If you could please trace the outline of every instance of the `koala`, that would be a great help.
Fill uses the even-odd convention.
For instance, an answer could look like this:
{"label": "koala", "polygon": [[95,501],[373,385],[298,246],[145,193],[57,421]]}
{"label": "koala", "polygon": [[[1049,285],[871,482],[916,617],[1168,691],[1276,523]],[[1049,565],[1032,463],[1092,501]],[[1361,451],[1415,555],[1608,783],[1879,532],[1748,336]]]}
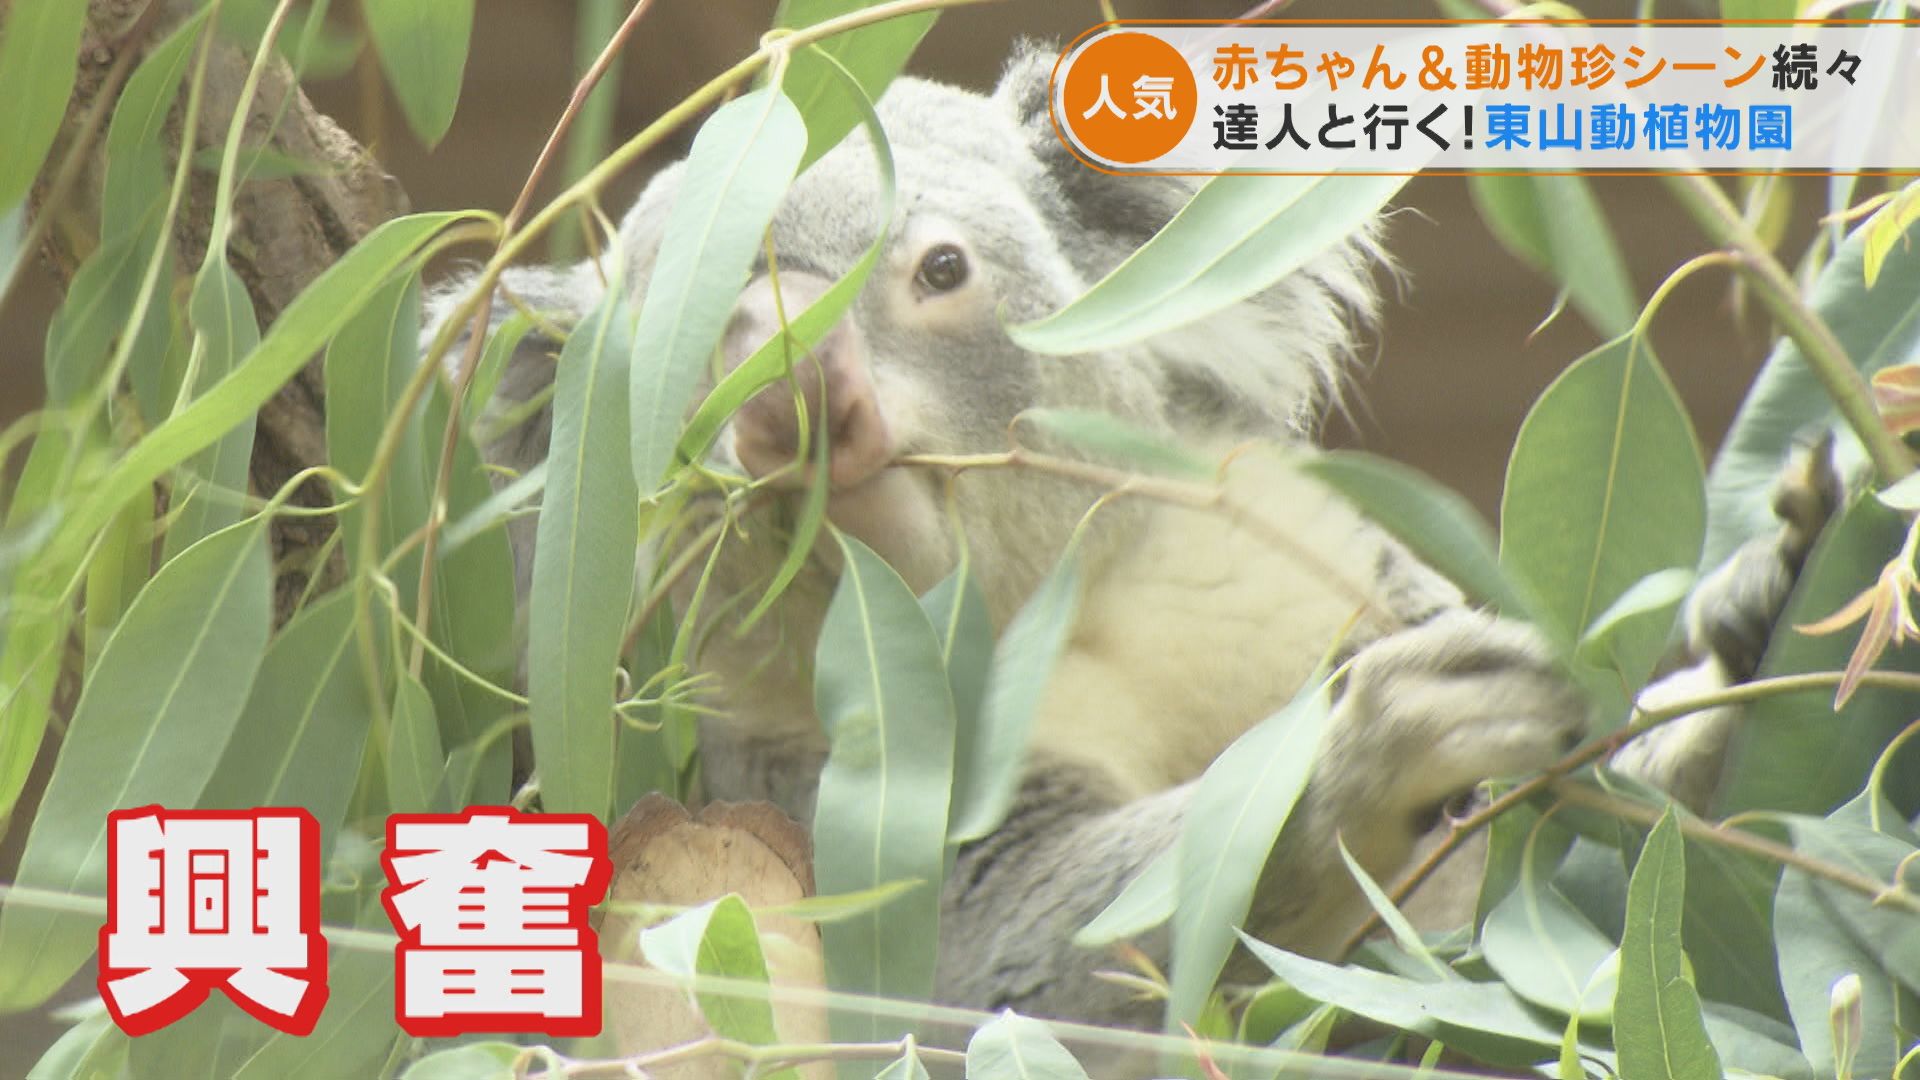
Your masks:
{"label": "koala", "polygon": [[[949,470],[899,464],[902,456],[1003,451],[1010,440],[1068,455],[1019,421],[1036,406],[1099,410],[1225,466],[1221,482],[1237,514],[1135,497],[1103,503],[1083,532],[1077,618],[1043,695],[1018,799],[999,830],[959,849],[944,888],[937,996],[944,1003],[1106,1024],[1157,1027],[1161,1006],[1095,974],[1112,960],[1070,939],[1178,837],[1198,776],[1230,742],[1289,701],[1330,652],[1346,660],[1320,759],[1269,860],[1245,929],[1304,956],[1331,957],[1368,910],[1337,850],[1339,837],[1376,879],[1390,879],[1452,803],[1489,778],[1532,773],[1561,757],[1589,731],[1585,703],[1534,630],[1468,606],[1459,591],[1299,468],[1378,308],[1376,276],[1387,260],[1373,225],[1214,319],[1129,346],[1075,356],[1032,355],[1004,327],[1055,312],[1111,270],[1179,212],[1195,188],[1182,179],[1107,176],[1079,165],[1057,141],[1047,116],[1049,53],[1018,51],[991,95],[901,78],[877,105],[897,165],[897,206],[882,259],[845,318],[781,383],[745,404],[715,443],[709,466],[754,477],[790,476],[717,554],[704,615],[726,632],[703,634],[694,667],[712,678],[699,741],[707,797],[771,801],[806,821],[828,745],[814,710],[810,670],[819,625],[837,579],[838,547],[823,539],[767,619],[742,636],[729,629],[741,610],[711,597],[756,597],[784,553],[781,530],[805,488],[794,465],[802,423],[827,441],[828,521],[879,553],[918,591],[950,574],[965,547],[999,631],[1032,595],[1104,488],[1066,476],[1017,468]],[[865,134],[857,131],[796,179],[770,229],[778,278],[757,265],[739,296],[716,363],[733,368],[856,262],[874,238],[880,194]],[[1744,577],[1702,601],[1700,680],[1751,674],[1751,634],[1716,652],[1717,607],[1736,606],[1742,627],[1770,627],[1824,511],[1765,540],[1749,561],[1770,571],[1752,588]],[[565,326],[600,300],[603,275],[589,265],[511,270],[503,285],[521,303]],[[636,299],[643,293],[683,171],[660,172],[621,225],[615,256]],[[510,361],[491,408],[519,415],[553,378],[556,343],[530,338]],[[551,421],[544,409],[487,442],[489,460],[519,472],[545,456]],[[531,564],[532,522],[513,524],[523,590]],[[1169,961],[1164,929],[1137,943],[1159,965]],[[443,319],[463,289],[437,297],[429,317]],[[1638,767],[1664,779],[1662,751]]]}

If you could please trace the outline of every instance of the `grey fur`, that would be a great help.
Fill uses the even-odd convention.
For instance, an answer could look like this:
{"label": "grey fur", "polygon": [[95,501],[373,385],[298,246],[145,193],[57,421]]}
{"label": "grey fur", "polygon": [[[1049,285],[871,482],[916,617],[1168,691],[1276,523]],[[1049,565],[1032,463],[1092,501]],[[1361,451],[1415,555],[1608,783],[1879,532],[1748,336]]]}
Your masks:
{"label": "grey fur", "polygon": [[[1209,324],[1099,355],[1036,358],[1015,345],[1000,326],[1053,312],[1118,263],[1182,207],[1193,188],[1185,181],[1112,178],[1083,169],[1060,148],[1045,120],[1046,53],[1022,50],[992,97],[901,79],[879,104],[898,168],[899,199],[891,246],[848,319],[877,377],[914,394],[901,450],[966,453],[1003,449],[1014,416],[1038,404],[1107,410],[1141,427],[1210,451],[1253,437],[1306,450],[1376,307],[1374,275],[1384,260],[1372,227]],[[1337,572],[1361,581],[1374,611],[1349,640],[1359,645],[1339,693],[1323,757],[1273,853],[1246,929],[1302,954],[1328,956],[1366,910],[1334,844],[1339,835],[1377,879],[1392,877],[1446,801],[1492,776],[1528,773],[1553,761],[1587,730],[1583,706],[1530,629],[1467,609],[1451,587],[1369,526],[1331,527]],[[959,851],[943,900],[938,996],[944,1002],[1098,1022],[1154,1026],[1160,1009],[1095,976],[1113,960],[1069,939],[1178,836],[1198,767],[1150,784],[1104,763],[1105,748],[1042,747],[1033,758],[1013,811],[997,832]],[[772,620],[744,641],[715,633],[700,666],[719,675],[722,717],[702,725],[702,756],[709,795],[730,799],[768,798],[805,819],[826,748],[812,711],[809,652],[834,576],[823,555],[794,584]],[[1284,628],[1324,572],[1276,585],[1262,578],[1244,611],[1213,616],[1211,605],[1243,593],[1230,566],[1180,565],[1177,557],[1148,563],[1200,592],[1163,610],[1122,607],[1127,622],[1167,626],[1165,652],[1218,664],[1251,689],[1232,702],[1231,717],[1141,714],[1155,735],[1209,718],[1231,737],[1288,699],[1317,657],[1267,653],[1262,626]],[[1030,472],[967,473],[954,492],[996,627],[1002,626],[1041,579],[1098,491]],[[858,132],[797,180],[771,230],[781,267],[831,278],[848,270],[873,238],[877,183],[865,136]],[[989,303],[935,318],[897,297],[927,228],[961,233]],[[1102,512],[1088,546],[1088,603],[1132,584],[1128,562],[1173,512],[1135,502]],[[567,324],[598,301],[601,277],[588,267],[510,271],[504,284],[523,302]],[[619,249],[637,296],[646,281],[682,171],[661,172],[622,225]],[[919,588],[932,584],[956,556],[942,531],[870,539]],[[762,528],[720,559],[715,589],[750,590],[781,550]],[[554,342],[531,339],[514,358],[495,411],[535,395],[552,377]],[[888,470],[880,508],[942,506],[941,476]],[[545,455],[545,414],[487,447],[491,460],[522,470]],[[1181,636],[1235,618],[1254,619],[1252,634],[1216,646]],[[1310,527],[1291,487],[1257,503],[1272,519]],[[1775,614],[1785,586],[1772,578],[1742,603]],[[533,529],[521,521],[514,537],[524,587]],[[1169,962],[1164,931],[1136,943],[1158,964]],[[456,284],[432,301],[433,322],[443,320],[464,286]],[[1112,644],[1113,625],[1088,625],[1074,640]],[[1122,747],[1145,729],[1094,741]],[[1228,977],[1255,977],[1241,956]],[[724,437],[715,464],[731,465]]]}

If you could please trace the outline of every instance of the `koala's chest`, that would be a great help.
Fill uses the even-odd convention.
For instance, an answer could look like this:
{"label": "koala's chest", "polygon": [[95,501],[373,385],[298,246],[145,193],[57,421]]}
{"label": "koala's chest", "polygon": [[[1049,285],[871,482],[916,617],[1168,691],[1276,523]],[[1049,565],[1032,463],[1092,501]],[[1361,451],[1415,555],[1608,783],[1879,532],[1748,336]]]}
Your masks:
{"label": "koala's chest", "polygon": [[1045,697],[1035,747],[1051,756],[1103,767],[1134,794],[1162,789],[1196,777],[1235,738],[1286,703],[1335,648],[1375,636],[1394,623],[1379,570],[1384,541],[1343,501],[1283,466],[1262,462],[1245,465],[1229,488],[1240,515],[1170,508],[1154,514],[1088,586],[1074,636]]}

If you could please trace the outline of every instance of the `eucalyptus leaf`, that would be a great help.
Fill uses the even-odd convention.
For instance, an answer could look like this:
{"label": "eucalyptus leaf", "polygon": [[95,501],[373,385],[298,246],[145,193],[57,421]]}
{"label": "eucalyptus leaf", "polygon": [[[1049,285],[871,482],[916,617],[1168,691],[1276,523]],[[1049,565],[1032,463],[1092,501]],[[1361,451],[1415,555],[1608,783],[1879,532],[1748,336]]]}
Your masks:
{"label": "eucalyptus leaf", "polygon": [[1090,352],[1134,342],[1188,324],[1252,296],[1338,244],[1348,241],[1401,189],[1406,176],[1267,176],[1227,174],[1212,177],[1157,235],[1075,301],[1044,319],[1008,328],[1013,339],[1024,348],[1051,355]]}
{"label": "eucalyptus leaf", "polygon": [[[1622,338],[1572,363],[1542,394],[1523,423],[1511,453],[1501,511],[1501,565],[1537,597],[1551,636],[1574,642],[1637,583],[1656,571],[1697,562],[1705,518],[1699,451],[1692,426],[1669,379],[1648,350]],[[1631,691],[1645,682],[1666,642],[1672,619],[1658,609],[1615,622],[1609,652],[1613,667]]]}
{"label": "eucalyptus leaf", "polygon": [[[1708,476],[1709,530],[1698,564],[1706,571],[1724,561],[1741,543],[1776,527],[1768,495],[1796,438],[1838,424],[1838,413],[1793,339],[1782,337],[1776,344],[1736,414]],[[1864,264],[1871,226],[1856,228],[1833,254],[1805,298],[1862,376],[1913,359],[1920,347],[1920,244],[1897,245],[1889,252],[1872,287],[1865,285]]]}
{"label": "eucalyptus leaf", "polygon": [[1075,934],[1073,942],[1082,947],[1096,947],[1136,936],[1162,924],[1172,917],[1177,905],[1181,884],[1178,848],[1166,851],[1149,862],[1093,920]]}
{"label": "eucalyptus leaf", "polygon": [[[807,143],[801,169],[819,159],[863,120],[857,104],[840,91],[840,85],[850,74],[868,100],[877,100],[902,69],[939,14],[936,9],[881,21],[832,37],[794,54],[781,85],[807,123]],[[873,5],[873,0],[782,0],[773,23],[780,28],[806,28]]]}
{"label": "eucalyptus leaf", "polygon": [[0,34],[0,100],[8,104],[0,113],[0,145],[8,149],[0,158],[0,213],[10,212],[24,199],[56,137],[74,84],[87,7],[69,0],[12,0],[8,7],[4,34]]}
{"label": "eucalyptus leaf", "polygon": [[995,647],[977,723],[957,730],[949,835],[954,844],[977,840],[997,829],[1011,808],[1026,762],[1028,746],[1045,689],[1072,630],[1080,596],[1080,566],[1076,548],[1071,545],[1007,627]]}
{"label": "eucalyptus leaf", "polygon": [[1719,1080],[1722,1076],[1720,1058],[1708,1036],[1699,996],[1684,968],[1681,928],[1685,883],[1684,845],[1676,818],[1669,811],[1654,828],[1643,847],[1630,882],[1626,929],[1621,945],[1620,973],[1614,1009],[1614,1037],[1623,1076],[1665,1076],[1676,1080]]}
{"label": "eucalyptus leaf", "polygon": [[981,1028],[970,1039],[966,1053],[965,1080],[1088,1080],[1088,1074],[1042,1023],[1007,1010]]}
{"label": "eucalyptus leaf", "polygon": [[450,127],[458,105],[467,60],[474,13],[474,0],[360,0],[365,21],[383,69],[413,133],[430,148],[437,145]]}
{"label": "eucalyptus leaf", "polygon": [[[14,883],[65,894],[104,896],[107,882],[106,841],[108,811],[151,804],[182,807],[196,805],[239,719],[265,651],[271,616],[268,563],[263,520],[253,520],[216,533],[161,568],[132,606],[109,642],[81,695],[28,837]],[[0,1008],[19,1009],[37,1005],[60,988],[95,948],[99,924],[96,918],[8,903],[0,913]]]}
{"label": "eucalyptus leaf", "polygon": [[1603,336],[1614,337],[1630,330],[1638,317],[1638,303],[1623,256],[1588,181],[1582,176],[1485,173],[1470,176],[1469,189],[1482,218],[1505,247],[1555,279],[1585,317]]}
{"label": "eucalyptus leaf", "polygon": [[1178,840],[1179,899],[1173,913],[1172,940],[1173,969],[1167,1011],[1168,1028],[1195,1020],[1236,943],[1236,928],[1244,922],[1273,845],[1307,784],[1327,730],[1331,709],[1328,686],[1318,682],[1235,741],[1207,769],[1194,786]]}
{"label": "eucalyptus leaf", "polygon": [[[954,713],[938,637],[911,591],[893,570],[856,539],[839,536],[845,563],[818,637],[814,681],[815,707],[831,747],[820,777],[813,826],[816,883],[822,893],[854,893],[897,881],[916,881],[919,886],[878,911],[822,926],[829,985],[834,989],[924,1000],[931,996],[937,948],[940,894],[945,862],[949,793],[953,784]],[[835,1012],[835,1038],[869,1041],[891,1037],[891,1027],[881,1018]]]}
{"label": "eucalyptus leaf", "polygon": [[769,87],[741,96],[718,109],[702,127],[686,161],[633,335],[631,378],[632,469],[640,491],[651,494],[670,469],[693,393],[736,303],[767,228],[797,169],[808,139],[802,118],[778,87]]}
{"label": "eucalyptus leaf", "polygon": [[398,673],[387,744],[384,755],[387,802],[395,813],[447,812],[455,807],[440,804],[435,795],[447,765],[440,738],[431,696],[424,685],[405,670]]}
{"label": "eucalyptus leaf", "polygon": [[611,808],[615,754],[615,675],[630,604],[639,533],[638,492],[628,460],[627,392],[632,323],[616,287],[605,302],[570,336],[559,366],[544,506],[539,518],[532,577],[528,678],[532,735],[545,807],[606,818]]}
{"label": "eucalyptus leaf", "polygon": [[[182,492],[184,504],[167,534],[166,551],[169,557],[194,542],[239,520],[246,511],[245,500],[254,441],[255,417],[248,414],[204,451],[189,459],[183,470],[196,484]],[[243,283],[224,259],[210,257],[195,279],[187,310],[197,338],[196,349],[201,358],[193,395],[198,397],[231,373],[238,363],[258,346],[260,336],[254,307]]]}
{"label": "eucalyptus leaf", "polygon": [[319,825],[323,861],[346,817],[367,744],[370,712],[366,699],[367,681],[354,647],[353,597],[350,590],[338,590],[301,610],[270,643],[241,716],[198,805],[206,808],[243,810],[261,806],[300,807],[310,810]]}

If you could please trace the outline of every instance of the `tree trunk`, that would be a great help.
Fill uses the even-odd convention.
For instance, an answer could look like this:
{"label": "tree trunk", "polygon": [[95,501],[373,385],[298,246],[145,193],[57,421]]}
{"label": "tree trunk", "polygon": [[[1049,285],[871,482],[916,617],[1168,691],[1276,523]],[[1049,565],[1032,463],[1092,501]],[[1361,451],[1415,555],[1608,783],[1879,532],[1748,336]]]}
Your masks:
{"label": "tree trunk", "polygon": [[[303,176],[255,180],[237,189],[229,260],[249,291],[263,325],[269,324],[298,293],[372,229],[407,208],[405,193],[362,146],[308,101],[285,62],[277,58],[267,68],[247,119],[246,146],[270,144],[277,153],[314,166]],[[76,184],[62,194],[50,191],[51,180],[81,137],[90,111],[123,83],[111,76],[119,63],[126,72],[171,28],[200,6],[197,0],[90,0],[76,88],[46,170],[33,194],[34,212],[58,215],[43,254],[64,283],[98,243],[100,203],[105,170],[103,122],[86,147]],[[259,411],[250,480],[256,494],[272,494],[301,469],[325,461],[324,388],[316,358]],[[345,567],[337,551],[324,567],[313,565],[334,525],[330,517],[282,518],[273,525],[277,619],[284,622],[314,572],[328,588],[342,579]],[[216,43],[209,60],[194,151],[222,147],[252,61],[251,54],[225,41]],[[195,171],[174,233],[181,267],[196,267],[205,254],[217,178],[210,171]],[[309,482],[293,499],[300,506],[326,505],[332,498],[322,483]],[[177,154],[187,98],[183,89],[167,122],[168,135]]]}

